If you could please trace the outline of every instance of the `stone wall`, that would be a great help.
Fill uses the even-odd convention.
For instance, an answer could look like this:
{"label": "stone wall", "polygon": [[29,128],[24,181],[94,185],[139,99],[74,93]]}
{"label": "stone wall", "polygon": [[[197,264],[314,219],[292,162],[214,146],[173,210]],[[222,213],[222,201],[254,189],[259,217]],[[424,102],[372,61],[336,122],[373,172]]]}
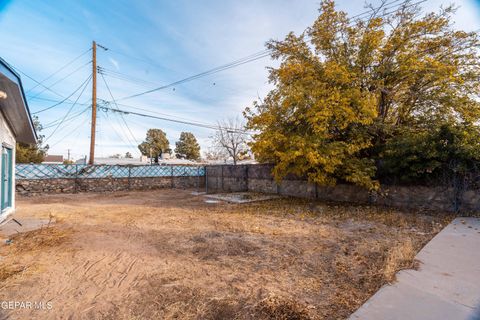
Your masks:
{"label": "stone wall", "polygon": [[[439,187],[409,186],[383,186],[379,192],[371,193],[366,190],[356,186],[347,184],[341,184],[334,187],[325,187],[309,183],[306,179],[288,175],[282,182],[277,184],[271,175],[272,165],[254,165],[224,165],[206,166],[206,176],[133,178],[54,179],[44,179],[16,180],[16,189],[19,194],[30,195],[49,193],[104,192],[135,190],[147,190],[163,188],[195,188],[208,193],[249,191],[276,194],[335,202],[342,202],[362,204],[375,204],[410,209],[422,209],[442,211],[454,211],[454,197],[451,189]],[[467,212],[480,212],[480,192],[473,190],[468,190],[460,196],[460,211]]]}
{"label": "stone wall", "polygon": [[186,176],[176,176],[174,177],[154,177],[132,178],[102,178],[80,179],[20,179],[16,181],[16,190],[19,194],[26,195],[32,195],[50,193],[65,193],[88,192],[107,192],[133,190],[148,190],[164,188],[184,188],[182,189],[193,188],[204,189],[205,181],[204,177]]}
{"label": "stone wall", "polygon": [[[372,193],[355,185],[341,184],[331,187],[320,186],[309,183],[306,179],[288,175],[281,183],[277,184],[271,175],[272,165],[240,165],[235,167],[231,165],[206,166],[206,189],[207,193],[239,191],[247,191],[269,193],[327,201],[363,204],[374,204],[409,209],[421,209],[441,211],[454,211],[454,199],[452,190],[444,187],[404,186],[383,186],[379,192]],[[467,212],[480,212],[480,192],[475,190],[468,190],[461,195],[460,202],[460,211]]]}

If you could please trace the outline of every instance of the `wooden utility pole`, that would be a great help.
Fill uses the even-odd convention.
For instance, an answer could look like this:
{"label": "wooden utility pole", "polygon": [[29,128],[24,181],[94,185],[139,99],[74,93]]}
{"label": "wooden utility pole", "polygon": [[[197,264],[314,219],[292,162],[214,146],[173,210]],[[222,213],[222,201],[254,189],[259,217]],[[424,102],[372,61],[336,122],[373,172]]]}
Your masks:
{"label": "wooden utility pole", "polygon": [[96,46],[97,46],[95,41],[93,41],[92,46],[92,112],[91,127],[91,131],[90,152],[89,165],[93,165],[94,163],[95,145],[96,123],[96,85],[97,66],[96,63]]}

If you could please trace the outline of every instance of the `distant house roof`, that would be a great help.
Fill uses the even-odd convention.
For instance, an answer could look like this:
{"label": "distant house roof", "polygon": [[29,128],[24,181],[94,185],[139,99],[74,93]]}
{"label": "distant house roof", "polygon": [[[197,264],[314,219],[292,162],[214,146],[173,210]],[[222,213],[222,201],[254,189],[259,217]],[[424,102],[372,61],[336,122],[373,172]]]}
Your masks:
{"label": "distant house roof", "polygon": [[16,140],[25,143],[36,143],[37,137],[23,88],[20,77],[10,65],[1,58],[0,59],[0,90],[6,94],[6,98],[0,99],[0,110],[6,119],[9,125],[12,130]]}
{"label": "distant house roof", "polygon": [[45,157],[43,163],[63,163],[64,159],[63,160],[63,155],[48,155],[46,156]]}
{"label": "distant house roof", "polygon": [[[150,159],[146,157],[140,157],[138,158],[95,158],[94,164],[99,165],[151,165]],[[172,158],[174,159],[159,159],[159,164],[168,165],[198,165],[199,163],[192,161],[184,159],[178,159]],[[76,164],[85,164],[85,159],[80,159],[76,161]]]}

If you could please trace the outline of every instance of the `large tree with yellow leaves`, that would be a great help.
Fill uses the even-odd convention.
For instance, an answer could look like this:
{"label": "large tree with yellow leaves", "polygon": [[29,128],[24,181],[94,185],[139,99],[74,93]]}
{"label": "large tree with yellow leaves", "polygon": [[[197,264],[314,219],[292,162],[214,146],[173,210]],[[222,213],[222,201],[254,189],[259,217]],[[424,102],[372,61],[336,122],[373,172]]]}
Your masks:
{"label": "large tree with yellow leaves", "polygon": [[282,41],[270,41],[267,45],[272,51],[272,57],[280,61],[279,67],[270,69],[270,80],[276,87],[261,101],[255,102],[253,107],[245,110],[249,128],[257,131],[251,148],[259,161],[275,163],[274,174],[278,180],[288,174],[305,175],[313,182],[321,184],[335,184],[339,179],[372,189],[377,188],[376,173],[377,164],[391,155],[398,157],[400,153],[395,148],[399,140],[425,133],[442,126],[471,127],[480,119],[479,89],[480,67],[478,34],[472,32],[454,31],[451,20],[456,9],[450,7],[442,9],[437,13],[421,14],[421,8],[406,1],[395,13],[386,14],[382,8],[373,8],[367,19],[350,20],[346,13],[335,9],[334,0],[325,0],[320,3],[319,16],[312,26],[300,35],[290,34]]}

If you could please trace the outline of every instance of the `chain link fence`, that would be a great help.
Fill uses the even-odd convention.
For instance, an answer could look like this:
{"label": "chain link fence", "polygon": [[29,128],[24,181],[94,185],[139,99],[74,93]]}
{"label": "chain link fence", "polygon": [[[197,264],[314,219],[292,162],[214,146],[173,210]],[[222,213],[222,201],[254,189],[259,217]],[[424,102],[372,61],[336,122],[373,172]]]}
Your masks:
{"label": "chain link fence", "polygon": [[205,166],[160,166],[156,165],[134,166],[112,165],[95,165],[71,164],[67,165],[61,164],[17,164],[15,176],[17,180],[31,180],[54,179],[91,179],[114,178],[136,178],[159,177],[196,177],[205,175]]}

